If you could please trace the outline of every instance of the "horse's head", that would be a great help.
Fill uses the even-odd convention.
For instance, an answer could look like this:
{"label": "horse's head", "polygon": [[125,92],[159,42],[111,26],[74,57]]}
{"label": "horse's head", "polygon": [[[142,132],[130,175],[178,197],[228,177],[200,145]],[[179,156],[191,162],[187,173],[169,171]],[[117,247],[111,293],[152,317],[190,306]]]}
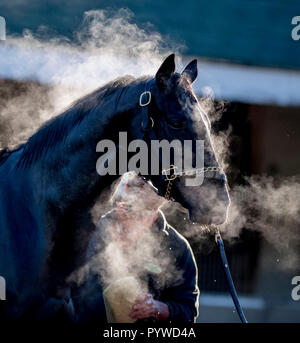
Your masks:
{"label": "horse's head", "polygon": [[[187,180],[188,176],[184,174],[174,180],[171,191],[171,195],[175,200],[188,209],[191,220],[203,224],[221,224],[226,220],[228,207],[230,202],[226,182],[225,176],[219,167],[212,144],[210,137],[210,122],[206,113],[202,110],[192,89],[192,84],[197,76],[197,60],[192,60],[181,73],[175,72],[175,57],[173,53],[163,62],[156,74],[154,82],[151,87],[152,100],[149,109],[149,115],[153,118],[154,124],[153,130],[158,140],[165,139],[169,141],[178,140],[182,142],[185,140],[193,141],[191,157],[194,166],[196,161],[198,151],[194,143],[198,140],[204,142],[204,154],[203,152],[204,167],[215,167],[213,172],[204,174],[203,182],[199,185],[187,186]],[[166,190],[162,185],[161,177],[150,176],[153,183],[163,194]]]}

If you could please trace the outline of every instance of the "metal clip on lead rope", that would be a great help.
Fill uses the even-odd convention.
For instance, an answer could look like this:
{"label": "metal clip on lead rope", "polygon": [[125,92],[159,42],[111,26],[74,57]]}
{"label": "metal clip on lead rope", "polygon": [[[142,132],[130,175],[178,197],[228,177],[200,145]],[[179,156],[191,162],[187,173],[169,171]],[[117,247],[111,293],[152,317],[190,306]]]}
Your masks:
{"label": "metal clip on lead rope", "polygon": [[220,232],[218,228],[216,228],[215,238],[216,242],[219,247],[220,254],[226,277],[229,289],[229,291],[233,300],[234,304],[240,319],[242,323],[247,323],[247,320],[245,316],[242,308],[240,304],[236,290],[233,282],[228,263],[226,255],[223,241]]}

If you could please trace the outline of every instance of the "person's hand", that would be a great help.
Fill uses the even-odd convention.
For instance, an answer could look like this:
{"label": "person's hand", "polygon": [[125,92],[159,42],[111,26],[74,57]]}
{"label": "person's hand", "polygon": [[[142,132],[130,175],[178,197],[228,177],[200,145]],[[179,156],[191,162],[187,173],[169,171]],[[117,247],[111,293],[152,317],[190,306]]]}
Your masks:
{"label": "person's hand", "polygon": [[150,317],[153,317],[161,321],[166,320],[169,318],[169,310],[168,306],[164,303],[153,299],[153,298],[152,294],[146,293],[148,294],[144,294],[137,298],[135,303],[133,306],[133,310],[130,315],[131,318],[138,320],[138,319],[142,319]]}

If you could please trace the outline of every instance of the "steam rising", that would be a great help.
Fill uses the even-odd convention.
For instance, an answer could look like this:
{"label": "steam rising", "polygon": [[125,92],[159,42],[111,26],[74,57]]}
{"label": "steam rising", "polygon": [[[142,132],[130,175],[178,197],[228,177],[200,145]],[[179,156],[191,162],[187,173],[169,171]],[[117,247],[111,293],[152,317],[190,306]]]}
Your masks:
{"label": "steam rising", "polygon": [[[24,141],[38,129],[42,123],[61,112],[75,100],[110,81],[115,78],[129,74],[137,77],[147,74],[154,74],[165,56],[171,52],[178,52],[179,46],[173,44],[168,38],[168,46],[161,35],[153,30],[149,23],[142,28],[137,26],[133,21],[133,14],[129,10],[121,9],[115,12],[102,10],[85,11],[81,27],[74,34],[74,41],[70,41],[69,38],[52,36],[44,26],[35,34],[25,29],[22,38],[8,37],[6,45],[21,52],[20,60],[17,68],[10,73],[18,78],[18,69],[28,69],[28,74],[32,74],[33,78],[50,85],[44,88],[33,83],[22,93],[14,97],[14,87],[10,88],[11,93],[7,94],[7,86],[5,82],[0,84],[0,93],[4,93],[12,99],[1,101],[0,124],[1,135],[0,146],[13,146]],[[3,57],[3,64],[7,63]]]}
{"label": "steam rising", "polygon": [[231,196],[232,202],[229,217],[224,229],[224,233],[225,237],[230,238],[238,237],[243,227],[260,232],[262,236],[276,248],[279,252],[284,254],[282,265],[283,268],[292,268],[299,267],[300,226],[300,182],[299,177],[282,178],[266,177],[257,177],[247,178],[248,186],[235,186],[231,191]]}
{"label": "steam rising", "polygon": [[[156,213],[160,206],[166,203],[165,199],[159,196],[151,185],[140,178],[132,171],[123,175],[118,185],[111,187],[117,191],[108,193],[113,194],[112,198],[114,202],[113,209],[100,219],[97,223],[97,227],[89,245],[86,265],[71,276],[70,280],[74,280],[80,284],[88,279],[90,275],[98,275],[104,288],[120,279],[130,276],[135,278],[143,290],[147,293],[147,274],[155,275],[156,285],[162,289],[172,284],[173,286],[181,280],[183,271],[176,268],[176,257],[168,244],[169,238],[169,233],[155,223],[153,225],[153,220],[160,219],[161,227],[164,221],[163,215]],[[95,213],[99,214],[97,205],[92,211],[95,219]]]}
{"label": "steam rising", "polygon": [[[122,243],[114,238],[114,233],[115,227],[108,226],[104,229],[101,225],[101,233],[99,229],[98,234],[101,238],[96,235],[94,241],[93,251],[97,252],[88,265],[90,270],[97,275],[101,275],[103,281],[103,285],[107,286],[120,278],[126,277],[129,275],[134,277],[141,282],[145,276],[145,272],[151,273],[153,268],[158,271],[157,279],[159,280],[159,286],[162,287],[170,286],[171,280],[173,285],[181,279],[182,271],[176,270],[175,261],[164,247],[162,239],[163,234],[159,234],[150,230],[145,232],[141,232],[141,227],[146,225],[140,222],[130,226],[130,240],[123,238]],[[142,283],[141,287],[147,291],[147,285]],[[104,240],[104,244],[98,244],[102,241]]]}

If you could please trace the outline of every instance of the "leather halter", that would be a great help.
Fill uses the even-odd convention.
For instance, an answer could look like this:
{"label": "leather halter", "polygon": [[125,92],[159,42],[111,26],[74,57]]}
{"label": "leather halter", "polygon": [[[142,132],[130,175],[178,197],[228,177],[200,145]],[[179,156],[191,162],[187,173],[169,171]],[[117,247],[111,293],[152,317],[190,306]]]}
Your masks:
{"label": "leather halter", "polygon": [[[170,200],[171,196],[172,185],[176,178],[179,178],[183,176],[191,176],[197,174],[204,174],[210,172],[214,174],[213,178],[217,178],[221,179],[226,181],[226,177],[221,167],[216,166],[212,166],[184,171],[178,172],[176,166],[172,165],[171,164],[170,168],[162,170],[162,174],[160,176],[160,183],[162,188],[166,188],[165,189],[164,195],[159,188],[160,194],[164,196],[168,200]],[[158,140],[153,128],[155,124],[153,119],[149,113],[149,106],[152,100],[152,95],[151,90],[155,80],[151,79],[145,83],[145,87],[144,91],[140,94],[139,101],[139,106],[142,108],[141,113],[141,133],[139,139],[144,139],[147,135],[150,140]],[[161,157],[159,152],[159,159],[161,162]],[[165,182],[167,182],[166,186],[164,187]],[[219,175],[216,177],[216,172]]]}

